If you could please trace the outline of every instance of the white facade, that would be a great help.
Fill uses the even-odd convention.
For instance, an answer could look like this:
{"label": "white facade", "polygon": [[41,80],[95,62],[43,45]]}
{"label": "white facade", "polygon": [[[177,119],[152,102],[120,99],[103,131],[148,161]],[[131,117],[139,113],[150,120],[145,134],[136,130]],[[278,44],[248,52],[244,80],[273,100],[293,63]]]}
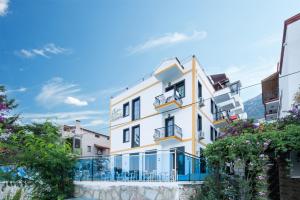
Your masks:
{"label": "white facade", "polygon": [[[164,152],[177,147],[181,147],[179,150],[195,155],[200,155],[200,148],[205,148],[206,145],[216,138],[219,134],[217,130],[214,126],[215,120],[213,112],[211,105],[211,101],[216,97],[216,92],[213,86],[213,81],[206,74],[196,58],[192,57],[188,62],[182,63],[176,58],[165,61],[159,66],[151,77],[131,88],[112,98],[110,104],[111,121],[110,122],[111,128],[110,132],[111,142],[111,154],[127,154],[154,150]],[[242,116],[243,109],[243,105],[238,95],[229,95],[229,100],[220,100],[220,104],[226,102],[233,101],[233,109],[240,108],[239,116]],[[133,107],[133,101],[139,97],[140,117],[135,120],[132,119]],[[133,132],[135,126],[139,126],[138,146],[134,147],[133,142],[134,136]],[[169,159],[160,158],[161,155],[157,157],[157,162],[164,162],[160,166],[168,168],[169,163]],[[203,105],[199,106],[198,82],[201,84]],[[124,168],[129,165],[128,159],[122,158],[122,168]],[[184,94],[182,98],[177,98],[180,90],[183,95],[181,86],[184,81]],[[202,132],[198,126],[198,114],[202,119]],[[170,135],[165,135],[169,130],[165,127],[174,127]],[[122,109],[129,104],[129,113]],[[167,91],[170,86],[176,87],[175,92],[173,90]],[[166,125],[166,118],[171,125]],[[222,119],[227,122],[226,118]],[[174,118],[173,123],[171,118]],[[125,130],[129,130],[129,137],[128,132]]]}
{"label": "white facade", "polygon": [[[300,73],[295,74],[287,76],[289,74],[294,73],[300,70],[300,14],[299,14],[289,19],[285,22],[284,36],[280,66],[280,75],[279,84],[280,100],[281,98],[280,106],[280,110],[279,117],[283,117],[288,114],[287,111],[291,109],[291,108],[294,103],[294,97],[295,93],[299,90],[300,84]],[[287,77],[281,77],[285,75]]]}
{"label": "white facade", "polygon": [[73,148],[74,153],[76,153],[83,157],[93,156],[104,155],[108,155],[110,151],[110,141],[109,136],[104,135],[81,127],[80,123],[81,122],[77,120],[75,126],[70,126],[64,125],[61,130],[62,138],[70,138],[72,142]]}

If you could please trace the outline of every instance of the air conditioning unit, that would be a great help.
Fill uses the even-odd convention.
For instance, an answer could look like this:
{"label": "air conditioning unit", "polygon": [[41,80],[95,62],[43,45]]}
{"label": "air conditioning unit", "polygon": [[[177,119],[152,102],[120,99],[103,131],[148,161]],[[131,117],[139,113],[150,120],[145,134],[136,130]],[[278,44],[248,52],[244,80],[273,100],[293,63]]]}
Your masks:
{"label": "air conditioning unit", "polygon": [[198,100],[198,105],[199,107],[203,107],[205,104],[204,103],[204,99],[201,97],[199,97]]}
{"label": "air conditioning unit", "polygon": [[204,133],[203,131],[198,131],[198,140],[201,140],[205,138]]}

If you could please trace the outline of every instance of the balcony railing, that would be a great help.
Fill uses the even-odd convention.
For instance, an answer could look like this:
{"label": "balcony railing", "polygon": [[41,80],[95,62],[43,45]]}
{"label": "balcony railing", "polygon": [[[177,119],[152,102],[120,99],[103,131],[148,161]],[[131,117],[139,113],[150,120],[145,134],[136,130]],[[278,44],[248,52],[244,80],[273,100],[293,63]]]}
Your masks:
{"label": "balcony railing", "polygon": [[182,130],[179,126],[175,125],[171,125],[171,126],[164,127],[155,129],[155,132],[153,136],[154,140],[157,141],[161,140],[165,138],[171,137],[172,136],[178,139],[182,139]]}
{"label": "balcony railing", "polygon": [[177,92],[173,90],[169,91],[156,97],[155,96],[155,100],[153,104],[156,108],[157,108],[165,104],[173,102],[176,104],[178,104],[180,107],[182,104],[182,100],[178,92]]}

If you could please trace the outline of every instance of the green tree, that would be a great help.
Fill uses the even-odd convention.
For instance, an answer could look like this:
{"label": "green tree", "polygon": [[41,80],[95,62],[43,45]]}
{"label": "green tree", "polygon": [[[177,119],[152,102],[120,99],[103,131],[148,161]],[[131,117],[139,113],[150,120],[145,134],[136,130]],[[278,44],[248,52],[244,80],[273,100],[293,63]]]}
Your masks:
{"label": "green tree", "polygon": [[[42,200],[64,199],[64,198],[72,196],[74,187],[73,182],[73,170],[75,163],[75,157],[72,153],[70,144],[61,140],[58,128],[56,126],[49,122],[38,124],[33,124],[22,126],[15,125],[18,116],[10,116],[9,114],[16,106],[13,100],[9,100],[5,94],[5,89],[1,86],[1,102],[2,107],[1,113],[2,119],[0,123],[1,127],[1,136],[5,136],[0,138],[0,164],[10,166],[12,171],[6,172],[0,172],[0,179],[5,179],[8,185],[16,185],[24,187],[30,187],[32,191],[32,198]],[[26,175],[20,173],[20,169],[25,169]]]}

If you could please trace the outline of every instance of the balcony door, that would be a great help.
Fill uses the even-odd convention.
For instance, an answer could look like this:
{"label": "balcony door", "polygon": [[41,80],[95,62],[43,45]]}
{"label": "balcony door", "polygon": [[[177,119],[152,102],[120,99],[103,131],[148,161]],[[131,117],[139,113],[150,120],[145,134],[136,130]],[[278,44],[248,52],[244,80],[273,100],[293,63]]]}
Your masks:
{"label": "balcony door", "polygon": [[174,136],[174,117],[168,117],[170,118],[166,118],[165,121],[165,137]]}

